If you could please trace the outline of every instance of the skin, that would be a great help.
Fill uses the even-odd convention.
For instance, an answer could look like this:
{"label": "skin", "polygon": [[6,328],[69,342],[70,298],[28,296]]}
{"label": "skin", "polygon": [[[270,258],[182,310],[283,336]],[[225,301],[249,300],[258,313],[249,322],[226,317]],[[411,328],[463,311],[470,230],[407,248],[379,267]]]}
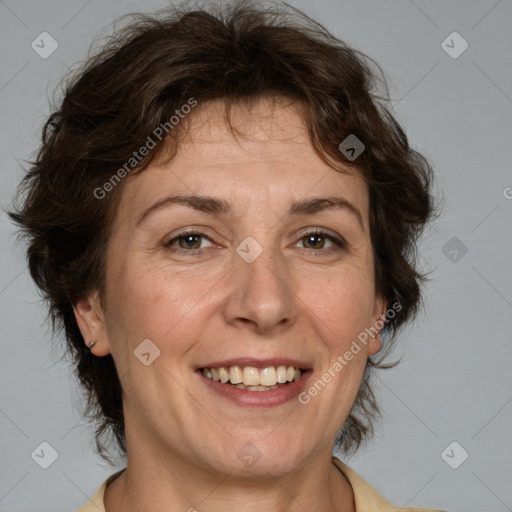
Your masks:
{"label": "skin", "polygon": [[[224,122],[223,104],[218,101],[196,107],[189,120],[190,126],[173,160],[149,166],[142,174],[126,179],[107,255],[107,279],[103,309],[94,292],[75,305],[75,315],[85,340],[97,340],[92,352],[98,357],[112,353],[122,384],[128,455],[127,470],[108,487],[104,498],[107,512],[187,510],[212,511],[355,511],[352,487],[331,461],[334,438],[347,418],[361,382],[367,357],[381,349],[380,335],[370,341],[306,406],[295,399],[274,407],[242,407],[210,390],[193,370],[209,362],[238,357],[289,357],[309,362],[313,370],[308,386],[317,381],[364,329],[374,325],[387,306],[375,291],[369,224],[368,188],[356,171],[336,172],[318,157],[311,144],[298,109],[288,101],[264,99],[252,106],[239,105],[232,110],[232,124],[244,135],[235,140]],[[175,194],[215,196],[232,204],[229,214],[211,215],[178,203],[156,210],[136,227],[140,215],[160,198]],[[347,209],[328,209],[311,214],[288,215],[289,206],[300,199],[333,196],[343,197],[360,211],[362,223]],[[160,356],[147,367],[132,353],[147,337],[159,348]],[[250,265],[237,254],[236,247],[250,235],[264,250]],[[236,454],[250,442],[261,452],[260,460],[248,469]],[[344,249],[322,237],[311,239],[305,233],[319,227],[347,241]],[[188,227],[207,235],[189,240],[175,238]],[[189,246],[203,251],[192,256]],[[162,244],[175,239],[169,248]]]}

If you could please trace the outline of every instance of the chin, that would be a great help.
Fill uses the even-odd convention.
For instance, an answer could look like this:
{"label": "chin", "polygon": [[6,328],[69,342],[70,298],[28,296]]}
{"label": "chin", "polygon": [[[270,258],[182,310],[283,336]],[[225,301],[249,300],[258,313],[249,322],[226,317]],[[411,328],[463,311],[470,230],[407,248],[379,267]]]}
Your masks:
{"label": "chin", "polygon": [[253,478],[258,477],[268,479],[270,474],[274,477],[284,476],[294,471],[306,462],[314,449],[310,446],[302,446],[292,432],[288,432],[284,435],[269,436],[268,431],[260,434],[240,436],[230,441],[229,456],[220,457],[216,461],[216,466],[222,460],[221,467],[217,469],[223,473],[233,473],[241,477],[245,476]]}

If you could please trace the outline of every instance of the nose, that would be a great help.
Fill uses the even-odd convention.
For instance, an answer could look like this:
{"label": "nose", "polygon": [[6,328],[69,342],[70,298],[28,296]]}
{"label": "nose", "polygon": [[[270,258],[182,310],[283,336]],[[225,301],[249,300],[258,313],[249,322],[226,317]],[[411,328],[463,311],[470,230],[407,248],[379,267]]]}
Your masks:
{"label": "nose", "polygon": [[236,254],[234,270],[231,274],[232,284],[225,306],[224,314],[228,323],[235,326],[249,328],[255,333],[267,334],[279,329],[290,327],[295,321],[297,317],[297,300],[286,264],[275,251],[265,250],[253,263],[248,263]]}

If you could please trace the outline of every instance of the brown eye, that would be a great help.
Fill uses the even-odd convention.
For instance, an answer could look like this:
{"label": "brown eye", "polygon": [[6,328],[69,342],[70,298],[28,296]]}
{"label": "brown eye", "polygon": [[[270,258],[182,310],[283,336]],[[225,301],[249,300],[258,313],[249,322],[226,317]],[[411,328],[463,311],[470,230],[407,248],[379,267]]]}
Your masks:
{"label": "brown eye", "polygon": [[188,235],[181,236],[177,238],[180,248],[187,249],[199,249],[201,244],[201,236],[194,234],[186,234]]}
{"label": "brown eye", "polygon": [[305,236],[301,239],[305,240],[304,245],[306,248],[317,249],[323,249],[327,238],[319,234],[311,234],[306,236]]}
{"label": "brown eye", "polygon": [[339,239],[333,235],[320,231],[315,231],[313,232],[307,233],[301,237],[300,242],[303,248],[314,251],[318,251],[323,250],[327,251],[345,248],[345,242],[341,239]]}
{"label": "brown eye", "polygon": [[[193,253],[196,251],[200,251],[212,245],[210,238],[201,233],[191,232],[189,233],[183,233],[175,237],[168,241],[163,243],[163,246],[173,251],[179,251]],[[208,242],[211,245],[203,245]]]}

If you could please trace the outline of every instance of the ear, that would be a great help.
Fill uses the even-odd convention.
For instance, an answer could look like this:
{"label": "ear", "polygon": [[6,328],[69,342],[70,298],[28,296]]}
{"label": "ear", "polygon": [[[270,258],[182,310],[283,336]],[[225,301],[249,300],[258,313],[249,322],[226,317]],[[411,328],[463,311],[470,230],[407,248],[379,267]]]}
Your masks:
{"label": "ear", "polygon": [[368,355],[374,355],[381,349],[382,343],[381,332],[386,320],[387,304],[385,300],[379,296],[375,296],[374,307],[372,321],[372,325],[369,329],[375,337],[372,337],[368,345]]}
{"label": "ear", "polygon": [[105,316],[101,308],[99,298],[97,292],[93,292],[82,299],[73,305],[73,309],[75,317],[87,347],[92,341],[95,345],[91,348],[91,352],[97,356],[104,356],[110,353],[110,347],[107,336],[105,321]]}

